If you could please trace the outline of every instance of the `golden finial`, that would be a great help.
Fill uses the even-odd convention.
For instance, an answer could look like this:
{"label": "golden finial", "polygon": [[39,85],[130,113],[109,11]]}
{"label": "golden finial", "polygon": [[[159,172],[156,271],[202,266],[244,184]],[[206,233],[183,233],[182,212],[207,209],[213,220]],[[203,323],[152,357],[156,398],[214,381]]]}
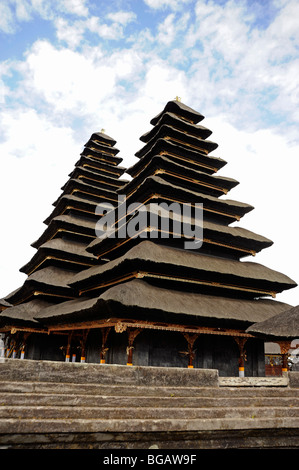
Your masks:
{"label": "golden finial", "polygon": [[103,133],[105,133],[105,129],[103,127],[100,132]]}
{"label": "golden finial", "polygon": [[175,98],[176,101],[181,102],[181,97],[177,96]]}

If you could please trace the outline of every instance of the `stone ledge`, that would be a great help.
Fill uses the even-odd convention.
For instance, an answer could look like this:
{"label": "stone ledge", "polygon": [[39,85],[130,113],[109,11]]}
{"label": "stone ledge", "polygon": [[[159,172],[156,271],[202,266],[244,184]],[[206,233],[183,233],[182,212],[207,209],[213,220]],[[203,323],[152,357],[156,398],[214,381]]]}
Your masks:
{"label": "stone ledge", "polygon": [[281,377],[219,377],[219,386],[222,387],[286,387],[290,384],[287,376]]}
{"label": "stone ledge", "polygon": [[289,383],[290,387],[295,388],[299,388],[299,371],[293,371],[288,373],[289,381]]}
{"label": "stone ledge", "polygon": [[86,363],[69,363],[54,361],[44,361],[9,359],[5,358],[0,364],[0,380],[12,381],[16,380],[21,381],[52,382],[79,383],[92,383],[118,385],[170,386],[195,387],[218,387],[218,370],[212,369],[191,369],[177,368],[132,366]]}

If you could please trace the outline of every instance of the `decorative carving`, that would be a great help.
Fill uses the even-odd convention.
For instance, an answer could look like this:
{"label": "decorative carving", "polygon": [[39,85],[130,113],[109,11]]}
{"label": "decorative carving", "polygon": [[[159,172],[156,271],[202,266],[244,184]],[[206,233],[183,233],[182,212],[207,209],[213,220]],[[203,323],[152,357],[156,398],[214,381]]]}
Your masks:
{"label": "decorative carving", "polygon": [[193,361],[195,357],[196,349],[194,351],[193,347],[195,342],[199,336],[199,334],[182,333],[184,334],[183,335],[186,340],[188,344],[188,351],[181,353],[188,356],[188,368],[193,368]]}
{"label": "decorative carving", "polygon": [[127,330],[127,325],[122,323],[123,322],[117,322],[114,328],[116,333],[122,333]]}

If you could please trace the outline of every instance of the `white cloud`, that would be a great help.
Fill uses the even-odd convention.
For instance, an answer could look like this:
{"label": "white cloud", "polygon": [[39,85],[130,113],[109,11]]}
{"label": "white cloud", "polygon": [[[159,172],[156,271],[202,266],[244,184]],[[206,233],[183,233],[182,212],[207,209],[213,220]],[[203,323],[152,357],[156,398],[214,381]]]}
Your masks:
{"label": "white cloud", "polygon": [[159,9],[164,9],[168,7],[172,9],[172,10],[176,10],[179,9],[186,4],[190,3],[191,0],[143,0],[145,4],[151,8],[158,10]]}
{"label": "white cloud", "polygon": [[[225,116],[220,116],[213,118],[208,118],[202,123],[214,131],[210,139],[218,142],[219,148],[212,154],[224,158],[228,163],[218,174],[234,178],[241,183],[228,194],[228,198],[248,203],[254,206],[254,210],[242,218],[240,222],[235,224],[270,238],[275,243],[270,247],[264,250],[251,260],[260,263],[284,273],[292,278],[299,284],[299,273],[298,266],[295,260],[298,252],[297,241],[299,237],[299,229],[296,210],[294,205],[297,198],[297,177],[299,170],[299,162],[298,158],[299,146],[289,146],[283,135],[279,135],[268,129],[249,132],[238,130],[227,122]],[[278,295],[278,300],[298,304],[299,287]]]}
{"label": "white cloud", "polygon": [[76,48],[81,42],[83,38],[85,30],[84,25],[83,28],[81,22],[76,22],[71,26],[68,21],[60,17],[53,21],[56,29],[56,34],[59,41],[64,41],[72,49]]}
{"label": "white cloud", "polygon": [[0,31],[7,33],[15,33],[18,23],[31,21],[36,13],[44,19],[49,20],[57,20],[57,17],[62,14],[69,14],[81,17],[88,17],[89,11],[85,0],[53,0],[49,2],[46,0],[2,0],[0,4]]}
{"label": "white cloud", "polygon": [[75,52],[65,48],[61,49],[57,49],[46,41],[38,41],[34,45],[31,51],[27,54],[27,58],[23,68],[25,76],[25,88],[33,95],[41,95],[57,112],[66,111],[84,112],[92,107],[104,99],[114,90],[115,82],[115,72],[113,67],[107,66],[104,61],[99,60],[97,56],[89,53],[88,49],[85,49],[84,53]]}
{"label": "white cloud", "polygon": [[13,14],[12,14],[11,10],[6,2],[1,2],[0,5],[0,31],[4,32],[5,33],[13,33],[15,29],[14,24]]}
{"label": "white cloud", "polygon": [[167,16],[163,22],[158,25],[158,31],[157,40],[164,45],[169,47],[174,41],[179,33],[186,30],[187,24],[190,17],[190,13],[186,13],[177,20],[176,15],[172,13]]}
{"label": "white cloud", "polygon": [[3,136],[5,140],[1,145],[1,164],[5,171],[1,173],[0,195],[1,205],[1,217],[5,224],[1,231],[0,262],[0,276],[2,281],[0,297],[19,287],[26,277],[18,272],[19,268],[24,264],[28,262],[35,252],[30,246],[40,235],[46,227],[42,222],[53,209],[52,204],[60,194],[60,188],[65,182],[80,152],[82,147],[75,144],[71,129],[60,125],[54,125],[45,117],[33,110],[18,109],[2,112],[0,123]]}
{"label": "white cloud", "polygon": [[83,16],[85,17],[88,15],[89,11],[85,0],[57,0],[57,6],[59,10],[79,16]]}
{"label": "white cloud", "polygon": [[[4,208],[4,217],[11,225],[3,234],[8,251],[0,254],[4,279],[11,266],[10,290],[17,288],[15,273],[32,255],[29,246],[45,228],[40,222],[52,211],[51,202],[56,199],[81,150],[82,145],[92,132],[105,128],[107,133],[116,139],[126,167],[134,163],[134,154],[142,145],[138,137],[151,128],[149,120],[163,109],[166,102],[178,95],[188,104],[209,117],[202,123],[214,131],[212,138],[221,146],[214,154],[227,160],[228,164],[220,173],[240,180],[240,185],[229,194],[230,198],[253,204],[257,208],[239,224],[273,239],[275,244],[255,259],[291,276],[298,282],[298,269],[294,260],[298,235],[295,208],[298,168],[298,147],[289,147],[288,140],[298,141],[296,124],[299,120],[298,101],[298,62],[296,44],[299,40],[294,18],[298,17],[298,6],[294,0],[275,1],[280,10],[268,26],[258,24],[253,14],[248,12],[245,2],[230,1],[221,4],[213,0],[196,2],[168,0],[145,0],[146,5],[154,10],[143,24],[141,15],[130,11],[116,10],[112,13],[95,16],[95,3],[90,15],[87,2],[54,1],[52,11],[45,0],[14,0],[15,8],[7,9],[8,3],[1,3],[0,29],[12,32],[18,21],[25,21],[38,15],[53,22],[60,45],[55,45],[45,39],[29,44],[22,60],[2,64],[2,80],[8,99],[0,114],[2,137],[0,158],[4,160],[5,167],[0,188],[1,200],[9,201]],[[115,48],[107,40],[124,39]],[[125,34],[125,27],[130,24],[130,39]],[[8,79],[10,71],[13,83],[10,89]],[[77,133],[71,131],[73,118]],[[0,296],[6,294],[3,283]],[[11,233],[18,242],[11,243]],[[292,127],[286,122],[292,120]],[[13,216],[16,207],[17,217]]]}
{"label": "white cloud", "polygon": [[107,18],[116,23],[119,23],[123,25],[124,26],[130,23],[131,22],[136,20],[136,15],[134,12],[120,11],[116,11],[118,12],[110,13],[107,16]]}

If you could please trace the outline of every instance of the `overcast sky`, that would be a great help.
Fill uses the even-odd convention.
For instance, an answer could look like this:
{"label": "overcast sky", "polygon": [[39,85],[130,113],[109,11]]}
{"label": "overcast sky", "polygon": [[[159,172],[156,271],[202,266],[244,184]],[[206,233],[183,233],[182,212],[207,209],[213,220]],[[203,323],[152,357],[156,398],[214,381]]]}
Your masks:
{"label": "overcast sky", "polygon": [[[143,146],[138,137],[151,128],[150,119],[163,109],[166,102],[180,96],[183,102],[201,113],[207,118],[201,123],[213,131],[211,138],[220,145],[213,154],[229,162],[218,174],[236,179],[241,183],[226,197],[252,204],[256,208],[239,222],[240,226],[252,230],[273,240],[275,244],[250,260],[264,264],[286,274],[299,283],[298,241],[299,99],[299,0],[108,0],[0,0],[0,154],[1,162],[0,207],[1,219],[0,269],[0,298],[20,286],[26,278],[18,269],[29,261],[36,251],[30,246],[46,228],[43,221],[52,210],[52,204],[61,193],[61,189],[91,134],[102,129],[116,140],[125,167],[137,161],[133,154]],[[277,296],[279,300],[295,305],[299,304],[299,287]]]}

